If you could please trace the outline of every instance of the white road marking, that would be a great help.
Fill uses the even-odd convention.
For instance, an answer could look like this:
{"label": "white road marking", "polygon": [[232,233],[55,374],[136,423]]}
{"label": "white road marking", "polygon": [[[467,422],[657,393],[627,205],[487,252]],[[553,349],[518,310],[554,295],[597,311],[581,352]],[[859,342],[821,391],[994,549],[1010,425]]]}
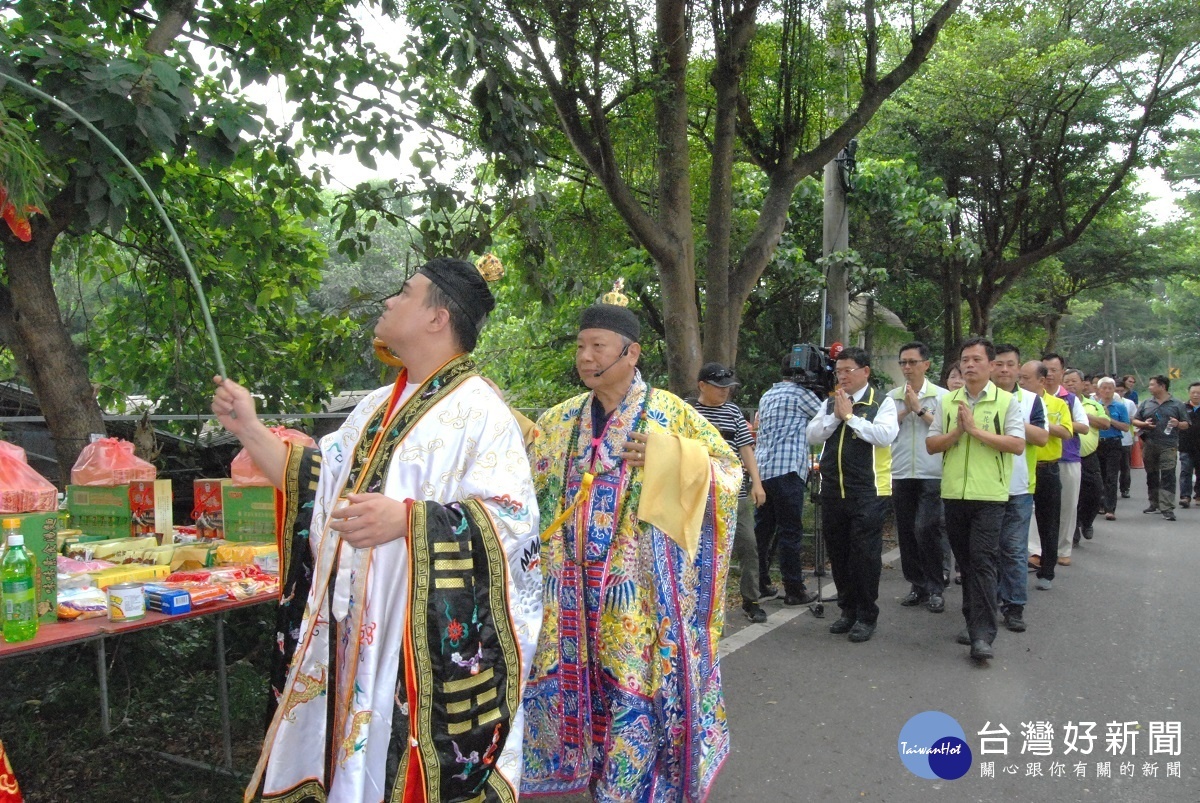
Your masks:
{"label": "white road marking", "polygon": [[[800,615],[809,611],[809,606],[786,607],[771,613],[767,623],[753,623],[726,638],[722,638],[719,647],[719,657],[724,658]],[[836,601],[837,595],[835,584],[822,582],[821,587],[821,599],[823,603]],[[882,562],[885,566],[898,560],[900,554],[898,548],[882,555]]]}

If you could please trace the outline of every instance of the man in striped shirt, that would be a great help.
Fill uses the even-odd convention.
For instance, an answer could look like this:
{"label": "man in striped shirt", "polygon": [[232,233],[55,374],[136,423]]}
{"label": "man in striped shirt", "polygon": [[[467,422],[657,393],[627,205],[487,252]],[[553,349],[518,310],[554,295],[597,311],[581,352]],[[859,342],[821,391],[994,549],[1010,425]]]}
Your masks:
{"label": "man in striped shirt", "polygon": [[689,400],[739,455],[744,469],[742,482],[739,492],[733,554],[740,567],[740,590],[743,601],[743,610],[750,622],[761,623],[767,622],[767,615],[759,603],[760,592],[759,559],[754,528],[756,508],[765,503],[766,495],[760,477],[753,447],[754,441],[745,417],[739,406],[729,401],[734,386],[739,384],[733,370],[715,361],[703,365],[698,377],[698,400]]}

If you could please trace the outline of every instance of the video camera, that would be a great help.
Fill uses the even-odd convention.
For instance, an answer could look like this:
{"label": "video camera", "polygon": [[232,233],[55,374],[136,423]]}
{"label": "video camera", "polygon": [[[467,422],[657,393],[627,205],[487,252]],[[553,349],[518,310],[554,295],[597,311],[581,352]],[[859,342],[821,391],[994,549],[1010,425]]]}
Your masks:
{"label": "video camera", "polygon": [[835,342],[828,349],[811,344],[795,344],[784,361],[783,374],[792,381],[813,392],[821,399],[827,398],[832,392],[836,384],[835,363],[837,356],[843,349],[842,344]]}

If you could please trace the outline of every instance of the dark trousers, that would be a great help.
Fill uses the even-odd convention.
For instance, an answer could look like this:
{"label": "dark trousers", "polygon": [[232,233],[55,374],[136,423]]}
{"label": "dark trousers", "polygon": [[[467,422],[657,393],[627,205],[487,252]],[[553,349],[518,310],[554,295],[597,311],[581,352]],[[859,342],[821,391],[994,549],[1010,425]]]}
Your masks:
{"label": "dark trousers", "polygon": [[778,553],[785,594],[799,596],[806,590],[803,578],[803,532],[802,519],[806,482],[796,471],[784,475],[767,479],[762,482],[766,495],[766,502],[757,509],[755,516],[755,534],[758,550],[760,591],[764,591],[769,583],[769,570],[774,553]]}
{"label": "dark trousers", "polygon": [[1125,497],[1129,495],[1131,486],[1131,467],[1132,445],[1122,445],[1122,460],[1120,470],[1119,488],[1121,496]]}
{"label": "dark trousers", "polygon": [[1200,480],[1193,481],[1194,475],[1200,478],[1200,449],[1181,449],[1179,455],[1180,463],[1179,498],[1181,502],[1189,500],[1193,493],[1200,493]]}
{"label": "dark trousers", "polygon": [[997,566],[1000,539],[1007,502],[944,500],[946,526],[956,562],[962,569],[963,583],[963,599],[962,610],[972,641],[981,639],[991,644],[996,636]]}
{"label": "dark trousers", "polygon": [[1096,451],[1086,457],[1081,457],[1081,481],[1079,497],[1077,505],[1077,523],[1074,537],[1078,539],[1082,533],[1092,531],[1093,523],[1099,509],[1102,497],[1102,486],[1100,460]]}
{"label": "dark trousers", "polygon": [[1108,513],[1115,513],[1117,505],[1119,484],[1125,450],[1122,446],[1119,438],[1101,438],[1097,453],[1100,463],[1102,492],[1101,497],[1101,507]]}
{"label": "dark trousers", "polygon": [[1057,462],[1038,463],[1036,470],[1036,479],[1034,516],[1037,523],[1041,548],[1041,566],[1037,572],[1037,578],[1053,580],[1058,556],[1058,534],[1061,511],[1061,482]]}
{"label": "dark trousers", "polygon": [[1148,493],[1149,507],[1156,508],[1160,512],[1174,511],[1176,496],[1176,465],[1178,458],[1178,448],[1171,446],[1165,447],[1152,441],[1143,440],[1142,446]]}
{"label": "dark trousers", "polygon": [[943,594],[943,559],[941,541],[944,524],[939,479],[900,479],[893,481],[892,501],[903,575],[913,590],[924,596]]}
{"label": "dark trousers", "polygon": [[882,562],[882,528],[888,504],[887,497],[853,497],[844,499],[830,496],[821,496],[822,530],[834,580],[838,593],[838,604],[844,617],[868,624],[875,624],[879,611],[877,601]]}

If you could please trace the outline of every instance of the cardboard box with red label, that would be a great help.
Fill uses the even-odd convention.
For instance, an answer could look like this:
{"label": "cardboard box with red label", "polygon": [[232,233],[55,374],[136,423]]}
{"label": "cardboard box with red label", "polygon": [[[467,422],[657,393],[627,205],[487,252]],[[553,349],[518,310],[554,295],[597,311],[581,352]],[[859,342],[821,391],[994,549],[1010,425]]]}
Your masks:
{"label": "cardboard box with red label", "polygon": [[231,482],[228,478],[217,478],[215,479],[195,479],[194,484],[194,498],[192,516],[199,537],[205,539],[220,539],[225,537],[223,509],[223,488]]}

